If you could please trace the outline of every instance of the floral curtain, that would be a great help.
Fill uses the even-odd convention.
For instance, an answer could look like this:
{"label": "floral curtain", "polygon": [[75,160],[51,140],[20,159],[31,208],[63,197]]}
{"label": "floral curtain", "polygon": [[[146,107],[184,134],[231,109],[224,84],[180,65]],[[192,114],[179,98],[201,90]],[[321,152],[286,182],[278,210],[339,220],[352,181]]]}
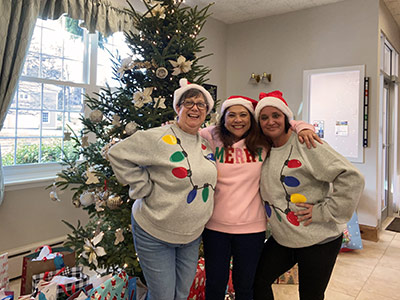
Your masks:
{"label": "floral curtain", "polygon": [[[0,130],[2,129],[7,113],[9,107],[13,98],[18,80],[20,76],[35,24],[37,18],[48,19],[58,19],[63,13],[74,19],[84,20],[81,26],[88,29],[92,33],[99,30],[105,37],[115,32],[133,30],[133,25],[129,13],[121,9],[113,7],[108,0],[4,0],[0,0],[0,107]],[[4,197],[4,179],[1,161],[1,150],[0,152],[0,206]]]}

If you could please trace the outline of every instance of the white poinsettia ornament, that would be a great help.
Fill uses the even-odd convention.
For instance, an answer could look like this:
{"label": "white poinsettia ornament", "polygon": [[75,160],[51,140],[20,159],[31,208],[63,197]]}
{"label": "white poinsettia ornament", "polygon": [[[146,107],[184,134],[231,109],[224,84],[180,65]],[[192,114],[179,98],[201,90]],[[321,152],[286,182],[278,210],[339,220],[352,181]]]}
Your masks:
{"label": "white poinsettia ornament", "polygon": [[149,103],[152,102],[152,97],[150,96],[153,90],[153,87],[148,87],[150,88],[145,88],[143,92],[139,92],[139,91],[135,93],[133,99],[135,108],[141,108],[145,103]]}
{"label": "white poinsettia ornament", "polygon": [[122,78],[125,72],[133,67],[132,61],[132,57],[130,56],[122,60],[120,68],[116,71],[119,73],[120,80]]}
{"label": "white poinsettia ornament", "polygon": [[149,13],[145,16],[148,17],[157,16],[161,19],[165,19],[165,8],[166,7],[162,6],[162,2],[158,1],[148,1],[149,6],[152,7],[151,13]]}
{"label": "white poinsettia ornament", "polygon": [[85,258],[88,259],[90,265],[92,262],[97,268],[98,264],[97,257],[100,257],[106,255],[106,253],[103,247],[97,246],[99,247],[96,247],[101,241],[104,235],[104,232],[100,232],[100,233],[90,240],[88,238],[84,238],[85,244],[83,247],[84,251],[81,255]]}
{"label": "white poinsettia ornament", "polygon": [[169,61],[174,68],[172,75],[178,75],[182,73],[186,73],[190,71],[191,69],[192,61],[186,61],[186,59],[184,56],[180,55],[177,60],[178,61],[169,60]]}

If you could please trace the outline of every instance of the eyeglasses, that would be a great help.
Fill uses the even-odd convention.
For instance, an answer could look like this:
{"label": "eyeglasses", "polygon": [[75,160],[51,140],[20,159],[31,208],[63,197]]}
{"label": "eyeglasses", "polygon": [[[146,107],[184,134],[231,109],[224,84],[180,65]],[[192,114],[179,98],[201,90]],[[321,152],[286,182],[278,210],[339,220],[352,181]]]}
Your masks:
{"label": "eyeglasses", "polygon": [[205,110],[207,108],[207,104],[203,102],[196,102],[198,103],[191,101],[184,101],[183,104],[184,107],[188,109],[190,109],[194,107],[195,104],[199,110]]}

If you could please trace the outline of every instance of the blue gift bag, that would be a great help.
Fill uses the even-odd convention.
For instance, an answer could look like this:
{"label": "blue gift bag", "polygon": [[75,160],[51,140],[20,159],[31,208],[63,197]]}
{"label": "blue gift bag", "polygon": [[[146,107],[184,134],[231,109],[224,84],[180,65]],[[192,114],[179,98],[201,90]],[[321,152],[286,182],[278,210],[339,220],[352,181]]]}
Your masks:
{"label": "blue gift bag", "polygon": [[343,240],[341,248],[343,248],[340,250],[344,252],[347,251],[354,250],[363,248],[360,231],[357,214],[354,212],[351,219],[350,220],[347,224],[347,228],[344,230],[343,235]]}

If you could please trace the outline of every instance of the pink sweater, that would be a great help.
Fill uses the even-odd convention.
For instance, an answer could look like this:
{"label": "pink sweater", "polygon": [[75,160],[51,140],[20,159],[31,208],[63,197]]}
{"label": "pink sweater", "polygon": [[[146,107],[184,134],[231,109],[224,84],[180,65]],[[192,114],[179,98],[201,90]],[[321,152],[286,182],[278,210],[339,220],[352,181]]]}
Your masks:
{"label": "pink sweater", "polygon": [[[261,232],[266,230],[266,216],[264,207],[259,192],[259,185],[261,173],[261,167],[266,155],[265,151],[260,149],[259,154],[253,158],[248,152],[246,148],[244,138],[228,148],[224,148],[222,143],[215,132],[215,126],[211,126],[201,130],[200,135],[208,141],[214,153],[216,161],[218,175],[214,195],[214,208],[212,216],[206,225],[206,228],[217,231],[234,234],[253,233]],[[314,127],[301,121],[291,121],[292,127],[297,132],[303,129],[310,129],[314,130]]]}

